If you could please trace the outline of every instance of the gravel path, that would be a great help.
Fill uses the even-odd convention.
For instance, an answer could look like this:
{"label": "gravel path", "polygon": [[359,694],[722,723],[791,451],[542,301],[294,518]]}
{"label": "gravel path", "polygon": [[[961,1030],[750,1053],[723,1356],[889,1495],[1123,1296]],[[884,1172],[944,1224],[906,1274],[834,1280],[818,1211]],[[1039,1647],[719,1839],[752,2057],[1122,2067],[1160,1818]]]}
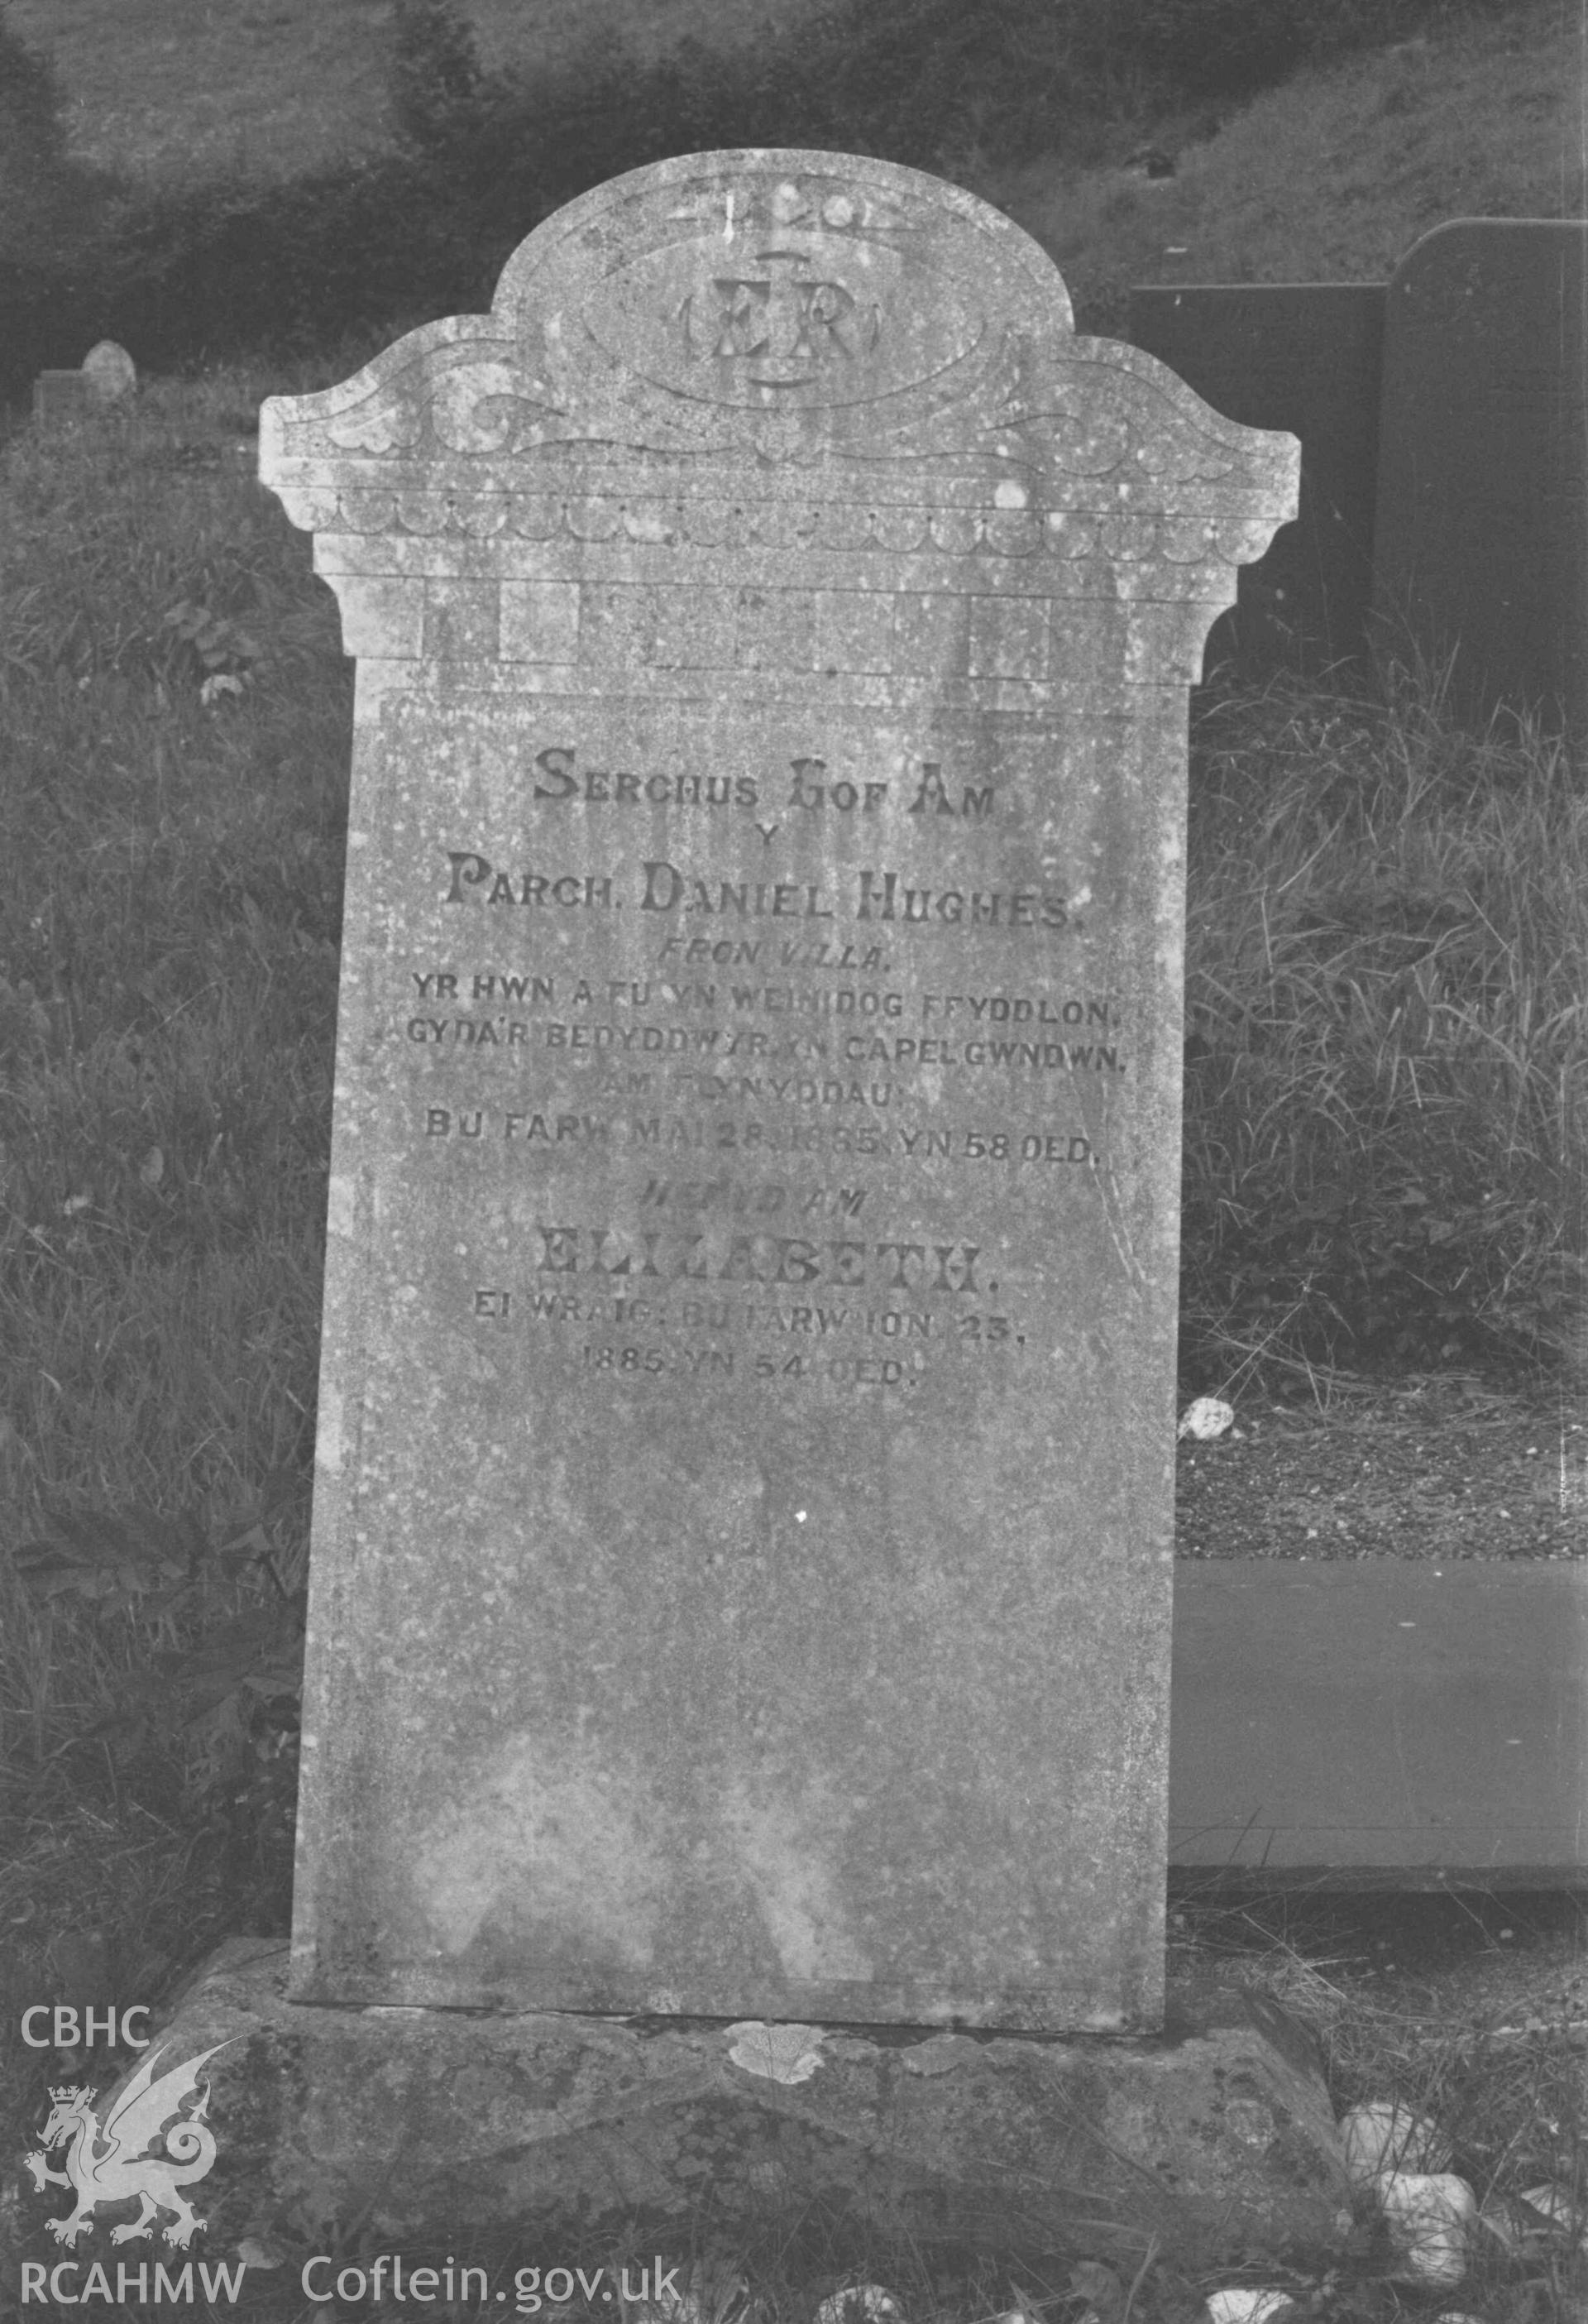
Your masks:
{"label": "gravel path", "polygon": [[1588,1395],[1566,1397],[1542,1388],[1502,1388],[1464,1374],[1411,1374],[1393,1382],[1331,1379],[1326,1409],[1248,1398],[1225,1438],[1179,1445],[1176,1549],[1181,1557],[1350,1558],[1388,1554],[1415,1558],[1588,1558]]}

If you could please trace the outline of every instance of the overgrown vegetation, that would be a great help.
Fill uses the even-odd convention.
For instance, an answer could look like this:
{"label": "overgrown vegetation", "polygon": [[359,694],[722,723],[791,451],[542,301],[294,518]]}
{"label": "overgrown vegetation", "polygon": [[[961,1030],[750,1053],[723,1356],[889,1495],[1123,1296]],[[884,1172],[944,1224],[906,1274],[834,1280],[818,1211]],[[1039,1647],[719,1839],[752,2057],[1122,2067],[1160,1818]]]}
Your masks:
{"label": "overgrown vegetation", "polygon": [[1583,1310],[1580,1157],[1588,1137],[1588,1008],[1580,976],[1588,940],[1588,795],[1564,744],[1506,718],[1475,737],[1444,715],[1437,687],[1401,676],[1383,706],[1278,687],[1263,697],[1211,697],[1198,729],[1189,870],[1182,1328],[1188,1358],[1203,1381],[1229,1387],[1308,1364],[1471,1360],[1505,1350],[1547,1363],[1570,1357]]}
{"label": "overgrown vegetation", "polygon": [[[150,392],[130,422],[112,415],[52,446],[23,437],[4,455],[0,675],[0,1718],[5,1727],[1,1921],[33,1905],[16,1958],[37,1978],[43,1937],[66,1924],[117,1925],[124,1972],[151,1959],[170,1969],[230,1915],[278,1923],[288,1883],[349,708],[334,609],[308,577],[304,547],[248,477],[253,384]],[[60,1911],[69,1849],[90,1892]]]}
{"label": "overgrown vegetation", "polygon": [[64,116],[65,96],[49,58],[22,41],[4,0],[0,0],[0,258],[34,260],[54,254],[80,222],[102,180],[69,156]]}
{"label": "overgrown vegetation", "polygon": [[60,327],[75,332],[78,287],[73,269],[96,230],[112,184],[106,174],[85,168],[68,153],[63,90],[47,56],[20,39],[5,0],[0,0],[0,398],[16,392],[43,364],[79,359],[88,342],[78,343],[77,355],[60,355]]}

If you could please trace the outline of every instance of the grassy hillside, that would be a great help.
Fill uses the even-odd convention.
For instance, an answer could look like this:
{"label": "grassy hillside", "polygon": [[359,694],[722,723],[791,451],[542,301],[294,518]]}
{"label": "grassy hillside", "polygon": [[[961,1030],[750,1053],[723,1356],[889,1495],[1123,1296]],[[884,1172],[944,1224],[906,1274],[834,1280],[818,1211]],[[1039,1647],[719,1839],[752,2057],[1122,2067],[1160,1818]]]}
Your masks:
{"label": "grassy hillside", "polygon": [[[1502,0],[1493,14],[1302,74],[1250,104],[1156,118],[1119,89],[1113,120],[1097,123],[1087,169],[1051,157],[1013,171],[999,157],[996,119],[986,122],[978,152],[942,156],[941,166],[1011,211],[1055,253],[1095,326],[1118,327],[1125,288],[1134,280],[1379,280],[1427,227],[1454,214],[1561,217],[1583,210],[1584,17],[1578,0]],[[10,21],[29,42],[52,58],[68,97],[71,149],[83,161],[143,178],[204,177],[235,170],[275,177],[384,144],[389,134],[385,77],[393,14],[388,0],[9,0]],[[772,24],[793,25],[817,0],[464,0],[484,65],[529,70],[559,63],[592,38],[651,58],[687,35],[732,48]],[[1174,176],[1150,180],[1129,158],[1148,143],[1175,157]]]}
{"label": "grassy hillside", "polygon": [[1279,281],[1383,280],[1414,240],[1443,219],[1457,216],[1562,217],[1583,213],[1584,15],[1567,0],[1533,0],[1484,22],[1307,70],[1236,111],[1209,134],[1207,118],[1178,117],[1153,124],[1149,141],[1175,160],[1175,175],[1153,180],[1127,160],[1148,139],[1143,124],[1121,124],[1106,166],[1074,171],[1048,161],[1009,173],[984,165],[976,185],[1049,247],[1096,324],[1123,326],[1123,290],[1134,281]]}
{"label": "grassy hillside", "polygon": [[[393,12],[388,0],[10,0],[9,20],[30,45],[52,56],[68,96],[73,152],[96,165],[143,174],[200,174],[239,167],[281,176],[382,143],[388,126],[383,73]],[[587,43],[620,42],[640,58],[656,55],[688,36],[730,45],[754,39],[770,23],[794,23],[810,0],[464,0],[484,65],[554,66]]]}
{"label": "grassy hillside", "polygon": [[385,134],[381,70],[390,10],[379,0],[10,0],[8,21],[31,47],[52,59],[68,99],[68,124],[73,155],[98,166],[135,174],[209,174],[239,166],[286,176],[341,152],[371,149]]}

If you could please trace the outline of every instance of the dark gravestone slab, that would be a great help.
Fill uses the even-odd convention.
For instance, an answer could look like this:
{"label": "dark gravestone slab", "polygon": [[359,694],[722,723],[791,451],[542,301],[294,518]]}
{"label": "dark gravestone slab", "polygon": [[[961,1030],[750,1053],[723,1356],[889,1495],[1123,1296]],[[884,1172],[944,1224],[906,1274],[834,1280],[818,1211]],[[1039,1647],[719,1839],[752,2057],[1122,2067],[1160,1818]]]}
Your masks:
{"label": "dark gravestone slab", "polygon": [[1217,410],[1242,424],[1294,433],[1303,447],[1298,521],[1280,529],[1266,556],[1240,574],[1237,605],[1214,626],[1207,650],[1207,668],[1233,659],[1244,677],[1259,679],[1281,668],[1313,676],[1336,663],[1364,661],[1372,586],[1372,540],[1384,288],[1370,284],[1143,287],[1131,292],[1130,340],[1163,362]]}
{"label": "dark gravestone slab", "polygon": [[1184,1868],[1417,1886],[1449,1880],[1547,1886],[1588,1884],[1588,1567],[1574,1563],[1450,1560],[1441,1567],[1389,1557],[1346,1561],[1186,1560],[1177,1569],[1170,1803],[1171,1861]]}
{"label": "dark gravestone slab", "polygon": [[834,155],[753,152],[680,158],[599,189],[544,224],[509,262],[491,313],[431,324],[323,394],[264,405],[261,474],[315,540],[359,664],[334,1126],[294,1949],[304,2000],[1102,2029],[1151,2025],[1161,2013],[1177,1287],[1187,700],[1210,622],[1294,504],[1296,445],[1224,421],[1144,353],[1074,336],[1063,281],[1034,243],[973,198],[906,169]]}
{"label": "dark gravestone slab", "polygon": [[1387,653],[1404,660],[1411,649],[1438,663],[1454,652],[1453,695],[1462,711],[1481,716],[1496,704],[1537,707],[1551,726],[1588,727],[1588,489],[1583,450],[1588,417],[1588,352],[1584,341],[1584,276],[1588,264],[1588,222],[1456,220],[1430,232],[1405,257],[1388,288],[1376,543],[1376,609]]}

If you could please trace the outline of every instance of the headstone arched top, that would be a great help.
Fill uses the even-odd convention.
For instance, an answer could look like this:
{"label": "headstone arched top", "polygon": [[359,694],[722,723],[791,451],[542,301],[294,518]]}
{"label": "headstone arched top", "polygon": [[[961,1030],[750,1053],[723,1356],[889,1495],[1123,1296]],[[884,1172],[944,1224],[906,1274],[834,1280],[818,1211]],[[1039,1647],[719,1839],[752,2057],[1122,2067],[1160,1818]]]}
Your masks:
{"label": "headstone arched top", "polygon": [[[534,232],[508,262],[491,313],[447,318],[413,332],[346,382],[314,396],[271,400],[262,414],[261,472],[297,522],[320,535],[318,566],[343,600],[349,650],[385,659],[484,658],[527,674],[482,600],[461,628],[424,621],[424,580],[694,580],[692,558],[748,555],[838,589],[898,588],[900,571],[950,595],[1010,591],[1031,598],[1175,601],[1198,607],[1159,676],[1186,682],[1211,619],[1233,596],[1235,567],[1260,554],[1295,504],[1297,455],[1290,440],[1225,421],[1152,357],[1117,343],[1075,337],[1063,279],[1037,243],[982,201],[919,172],[855,157],[783,151],[694,155],[633,172],[580,198]],[[558,605],[550,659],[568,665],[580,607]],[[1019,673],[1037,684],[1053,674],[1046,654]]]}
{"label": "headstone arched top", "polygon": [[134,394],[137,384],[136,368],[131,355],[116,342],[107,339],[96,343],[85,356],[81,368],[94,399],[105,404],[122,402]]}

